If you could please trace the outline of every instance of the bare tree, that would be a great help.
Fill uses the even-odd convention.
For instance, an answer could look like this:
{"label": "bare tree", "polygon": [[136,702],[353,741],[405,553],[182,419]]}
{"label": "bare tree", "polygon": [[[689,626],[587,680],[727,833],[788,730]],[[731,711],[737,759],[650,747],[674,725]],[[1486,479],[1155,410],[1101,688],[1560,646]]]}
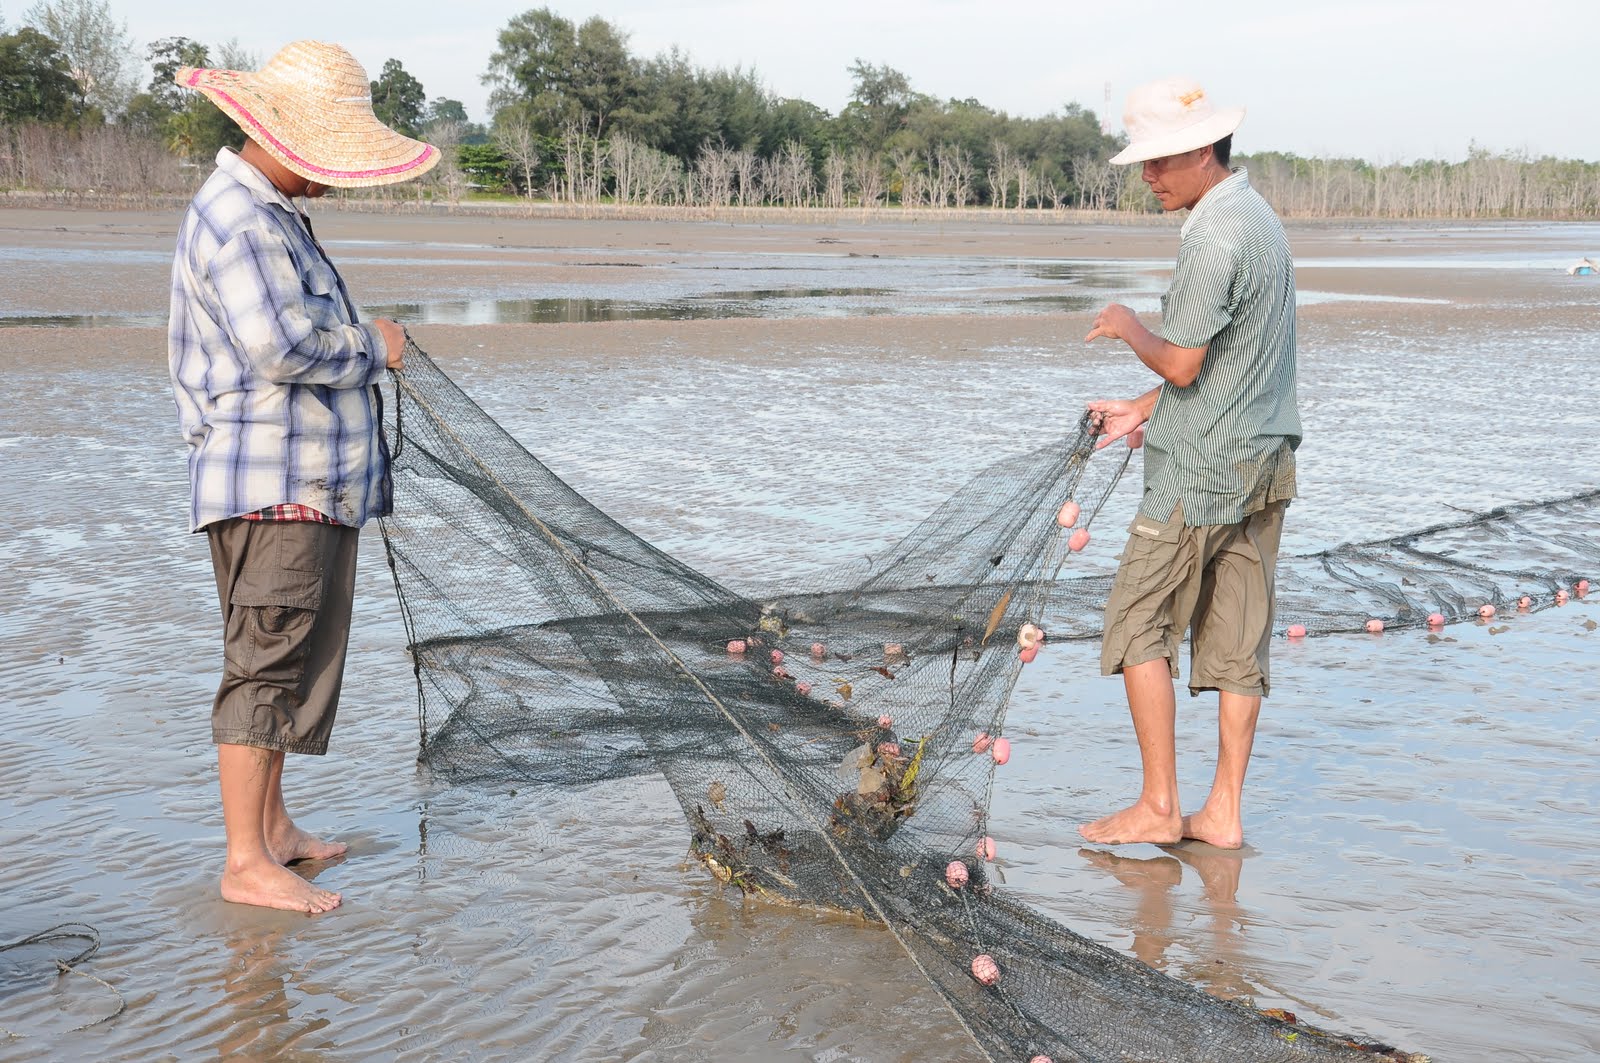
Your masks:
{"label": "bare tree", "polygon": [[1010,184],[1019,163],[1018,155],[1005,141],[995,140],[992,144],[992,164],[985,174],[990,190],[990,204],[1004,209],[1008,206]]}
{"label": "bare tree", "polygon": [[598,203],[603,192],[605,173],[605,149],[598,137],[588,132],[587,121],[568,123],[561,137],[559,152],[561,171],[553,180],[552,198],[574,203]]}
{"label": "bare tree", "polygon": [[885,196],[884,179],[879,156],[863,146],[859,146],[852,151],[849,160],[851,182],[856,189],[859,204],[864,208],[877,206]]}
{"label": "bare tree", "polygon": [[526,198],[528,211],[531,216],[538,169],[542,158],[539,148],[539,140],[532,122],[524,111],[495,123],[494,142],[511,163],[520,179],[521,187]]}
{"label": "bare tree", "polygon": [[835,146],[830,146],[824,161],[824,180],[823,205],[830,209],[842,209],[846,206],[847,188],[847,165],[844,157]]}
{"label": "bare tree", "polygon": [[760,181],[760,162],[753,148],[733,152],[731,159],[738,202],[741,207],[759,204],[762,200],[763,192]]}
{"label": "bare tree", "polygon": [[735,154],[719,140],[715,142],[707,140],[703,145],[695,161],[692,180],[696,201],[706,206],[725,207],[731,204],[734,194],[733,185],[736,169]]}
{"label": "bare tree", "polygon": [[784,206],[806,206],[810,204],[814,189],[810,152],[798,139],[786,142],[779,154],[768,160],[769,177],[766,183],[770,193]]}
{"label": "bare tree", "polygon": [[[459,164],[458,149],[464,134],[463,123],[451,120],[439,120],[430,124],[425,131],[427,142],[433,145],[440,153],[440,161],[427,175],[426,184],[445,197],[451,206],[458,205],[465,191],[467,182]],[[423,185],[418,184],[417,195],[422,196]]]}

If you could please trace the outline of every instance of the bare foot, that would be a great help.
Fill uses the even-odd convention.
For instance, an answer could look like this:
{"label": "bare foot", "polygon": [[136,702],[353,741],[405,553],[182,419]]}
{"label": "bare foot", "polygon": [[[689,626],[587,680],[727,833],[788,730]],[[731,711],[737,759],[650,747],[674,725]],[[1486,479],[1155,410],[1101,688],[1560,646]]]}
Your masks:
{"label": "bare foot", "polygon": [[1176,812],[1163,813],[1142,803],[1136,804],[1079,828],[1079,833],[1088,840],[1100,844],[1119,845],[1145,842],[1157,844],[1171,844],[1181,837],[1182,821]]}
{"label": "bare foot", "polygon": [[340,894],[321,889],[281,866],[264,862],[240,869],[227,869],[221,879],[221,894],[228,902],[315,914],[323,913],[340,905],[342,898]]}
{"label": "bare foot", "polygon": [[1241,848],[1243,844],[1242,823],[1239,815],[1214,812],[1209,803],[1199,811],[1182,818],[1182,837],[1202,841],[1221,849],[1234,850]]}
{"label": "bare foot", "polygon": [[287,829],[274,834],[267,841],[268,851],[281,866],[298,861],[318,861],[331,859],[344,855],[348,850],[346,843],[325,841],[310,834],[291,824]]}

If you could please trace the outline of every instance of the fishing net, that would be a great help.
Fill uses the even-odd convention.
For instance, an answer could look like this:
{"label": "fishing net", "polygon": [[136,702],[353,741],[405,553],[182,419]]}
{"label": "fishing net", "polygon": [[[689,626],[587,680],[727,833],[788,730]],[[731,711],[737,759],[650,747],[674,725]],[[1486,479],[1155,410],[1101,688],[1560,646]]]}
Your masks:
{"label": "fishing net", "polygon": [[[1053,638],[1097,635],[1109,577],[1071,575],[1074,535],[1088,529],[1128,464],[1127,447],[1095,452],[1091,426],[983,470],[888,551],[823,572],[798,586],[740,594],[651,545],[586,500],[519,444],[412,344],[391,412],[397,513],[382,523],[419,682],[422,760],[450,781],[578,786],[645,772],[665,776],[688,821],[691,851],[720,881],[772,901],[853,911],[886,928],[991,1060],[1327,1061],[1408,1057],[1382,1045],[1363,1045],[1211,996],[1075,934],[1010,896],[989,872],[987,814],[995,769],[1010,749],[1004,737],[1007,700],[1048,608]],[[1485,601],[1511,608],[1524,589],[1544,601],[1594,555],[1595,495],[1540,509],[1507,510],[1396,539],[1287,560],[1315,578],[1284,578],[1283,614],[1320,632],[1361,626],[1370,615],[1419,624],[1433,611],[1466,617]],[[1484,542],[1539,543],[1516,570],[1486,568]]]}

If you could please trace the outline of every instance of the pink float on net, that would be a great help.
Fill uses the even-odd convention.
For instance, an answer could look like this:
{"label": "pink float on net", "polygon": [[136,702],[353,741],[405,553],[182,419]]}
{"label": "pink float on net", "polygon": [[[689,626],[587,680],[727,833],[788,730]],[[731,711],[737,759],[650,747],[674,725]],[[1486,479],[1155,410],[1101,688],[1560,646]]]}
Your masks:
{"label": "pink float on net", "polygon": [[981,859],[992,862],[995,858],[997,850],[993,837],[985,836],[978,843],[976,849],[977,854]]}
{"label": "pink float on net", "polygon": [[1032,663],[1038,655],[1038,646],[1034,645],[1019,651],[1018,656],[1023,663]]}
{"label": "pink float on net", "polygon": [[893,721],[891,716],[887,714],[883,714],[878,717],[877,723],[879,728],[886,730],[892,727]]}
{"label": "pink float on net", "polygon": [[1383,620],[1377,618],[1373,618],[1366,621],[1365,628],[1366,632],[1375,634],[1383,632],[1385,627]]}
{"label": "pink float on net", "polygon": [[1286,631],[1286,636],[1291,639],[1301,639],[1305,638],[1307,634],[1307,630],[1304,625],[1296,624],[1288,627]]}
{"label": "pink float on net", "polygon": [[973,977],[981,984],[987,986],[994,986],[1000,978],[1000,971],[997,964],[992,957],[987,954],[980,954],[972,960],[971,969]]}
{"label": "pink float on net", "polygon": [[814,657],[821,658],[826,656],[826,648],[824,644],[820,642],[814,642],[810,648],[810,654]]}
{"label": "pink float on net", "polygon": [[1440,612],[1434,612],[1429,615],[1427,622],[1428,626],[1432,628],[1442,627],[1445,623],[1445,618]]}
{"label": "pink float on net", "polygon": [[1081,507],[1074,501],[1068,500],[1061,507],[1057,515],[1057,524],[1063,528],[1073,528],[1081,513]]}
{"label": "pink float on net", "polygon": [[1022,624],[1018,629],[1017,640],[1019,648],[1024,650],[1035,647],[1041,643],[1045,637],[1043,630],[1030,622]]}
{"label": "pink float on net", "polygon": [[1090,543],[1090,535],[1087,529],[1079,528],[1073,532],[1068,541],[1069,550],[1073,552],[1080,552]]}
{"label": "pink float on net", "polygon": [[1496,607],[1491,604],[1484,604],[1478,608],[1478,615],[1484,619],[1489,619],[1495,616],[1496,612]]}
{"label": "pink float on net", "polygon": [[947,884],[953,889],[961,889],[966,885],[969,879],[969,872],[965,862],[954,860],[947,865],[946,874]]}
{"label": "pink float on net", "polygon": [[981,754],[987,752],[992,742],[991,736],[985,732],[980,732],[975,738],[972,744],[972,749],[975,754]]}
{"label": "pink float on net", "polygon": [[1002,737],[995,740],[991,749],[991,755],[996,764],[1003,765],[1008,762],[1011,754],[1011,745],[1008,739]]}
{"label": "pink float on net", "polygon": [[740,639],[737,639],[728,641],[726,649],[729,654],[742,654],[746,651],[747,645],[745,641]]}
{"label": "pink float on net", "polygon": [[803,696],[809,696],[812,688],[811,684],[805,681],[801,681],[796,684],[796,692]]}

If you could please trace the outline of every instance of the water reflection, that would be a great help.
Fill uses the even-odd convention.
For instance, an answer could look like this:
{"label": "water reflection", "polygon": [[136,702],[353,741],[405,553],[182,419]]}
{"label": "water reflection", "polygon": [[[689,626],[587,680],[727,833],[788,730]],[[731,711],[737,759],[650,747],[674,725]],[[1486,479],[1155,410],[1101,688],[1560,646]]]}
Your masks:
{"label": "water reflection", "polygon": [[168,315],[166,311],[158,313],[100,313],[53,315],[48,314],[0,316],[0,328],[28,327],[37,328],[105,328],[122,327],[145,328],[165,328],[168,323]]}
{"label": "water reflection", "polygon": [[[216,1045],[218,1059],[269,1059],[287,1061],[326,1059],[315,1047],[315,1038],[302,1047],[301,1042],[332,1024],[317,1008],[308,1008],[304,998],[315,992],[294,987],[304,969],[289,956],[289,928],[269,915],[270,922],[244,920],[223,939],[229,954],[221,973],[221,1008],[217,1018],[222,1034]],[[335,860],[290,868],[308,881],[343,860]]]}
{"label": "water reflection", "polygon": [[[1108,872],[1135,895],[1136,906],[1132,922],[1134,955],[1151,968],[1183,978],[1224,999],[1252,999],[1259,991],[1239,966],[1245,954],[1240,936],[1246,913],[1236,901],[1244,855],[1199,843],[1186,842],[1162,848],[1167,855],[1145,858],[1128,857],[1110,851],[1081,848],[1078,854],[1095,867]],[[1209,935],[1203,944],[1187,941],[1174,930],[1174,897],[1187,865],[1200,875]],[[1173,945],[1193,955],[1175,961],[1167,955]]]}

